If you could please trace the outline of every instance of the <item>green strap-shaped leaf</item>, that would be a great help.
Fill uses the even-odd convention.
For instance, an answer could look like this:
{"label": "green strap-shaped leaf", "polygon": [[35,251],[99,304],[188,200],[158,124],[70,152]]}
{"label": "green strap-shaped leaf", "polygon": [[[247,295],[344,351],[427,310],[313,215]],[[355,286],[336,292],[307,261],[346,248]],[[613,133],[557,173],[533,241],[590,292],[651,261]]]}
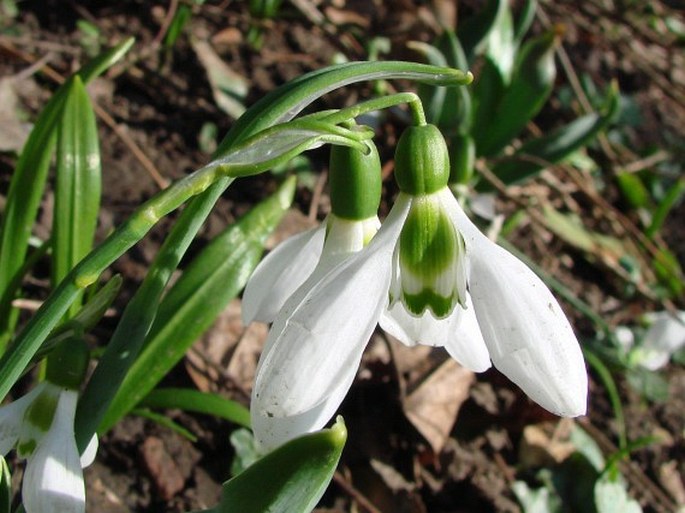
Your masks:
{"label": "green strap-shaped leaf", "polygon": [[513,15],[508,0],[500,3],[498,12],[492,27],[487,36],[485,51],[485,55],[490,58],[497,67],[506,84],[510,83],[514,66],[518,45],[514,38],[514,24]]}
{"label": "green strap-shaped leaf", "polygon": [[[92,248],[100,203],[101,183],[100,155],[96,122],[90,99],[80,78],[76,75],[71,81],[67,90],[64,108],[58,127],[57,159],[54,216],[52,238],[53,242],[52,265],[53,284],[59,283],[67,274]],[[75,301],[70,308],[73,315],[79,308],[79,302]]]}
{"label": "green strap-shaped leaf", "polygon": [[144,280],[127,306],[97,366],[83,392],[78,405],[75,423],[76,440],[80,450],[84,449],[97,429],[119,387],[130,367],[138,356],[157,313],[157,307],[168,282],[198,231],[211,211],[214,204],[233,180],[225,177],[215,183],[201,195],[192,199],[188,204],[161,247]]}
{"label": "green strap-shaped leaf", "polygon": [[508,8],[508,0],[489,0],[483,9],[473,16],[467,18],[464,22],[460,24],[457,30],[457,35],[460,40],[469,63],[472,63],[476,55],[482,54],[486,47],[489,35],[493,29],[498,18],[502,16],[502,12]]}
{"label": "green strap-shaped leaf", "polygon": [[[471,99],[469,89],[462,87],[449,89],[426,84],[419,84],[418,93],[424,105],[428,121],[436,125],[448,136],[458,133],[467,133],[471,122]],[[466,65],[466,58],[460,43],[452,30],[445,30],[433,45],[413,41],[410,46],[424,55],[430,64],[438,66],[447,66],[464,69]]]}
{"label": "green strap-shaped leaf", "polygon": [[84,334],[91,330],[102,318],[118,294],[122,285],[123,281],[120,275],[115,275],[99,290],[92,296],[84,306],[80,308],[72,318],[60,325],[54,330],[50,334],[34,357],[35,361],[49,353],[55,346],[69,338],[82,338]]}
{"label": "green strap-shaped leaf", "polygon": [[[6,333],[10,327],[7,323],[12,302],[16,293],[16,286],[22,281],[15,275],[21,270],[28,247],[28,242],[43,192],[49,166],[56,142],[56,125],[61,116],[67,91],[72,83],[68,82],[57,90],[40,114],[18,160],[11,182],[3,215],[0,245],[0,350],[1,353],[7,338]],[[100,74],[123,56],[133,43],[133,39],[128,39],[89,62],[77,74],[83,83],[87,83]]]}
{"label": "green strap-shaped leaf", "polygon": [[520,44],[532,24],[533,20],[534,20],[538,4],[537,0],[525,0],[520,10],[519,17],[515,20],[514,27],[514,39],[518,45]]}
{"label": "green strap-shaped leaf", "polygon": [[248,409],[235,401],[223,397],[216,394],[208,393],[197,390],[184,388],[164,388],[151,391],[138,405],[142,407],[162,409],[178,409],[211,415],[222,418],[239,425],[250,428],[250,414]]}
{"label": "green strap-shaped leaf", "polygon": [[685,179],[681,176],[669,189],[657,206],[653,213],[652,222],[645,232],[648,237],[653,238],[661,229],[666,218],[671,210],[681,199],[685,193]]}
{"label": "green strap-shaped leaf", "polygon": [[220,504],[211,511],[215,513],[310,513],[317,504],[331,480],[347,438],[347,432],[342,418],[340,416],[332,428],[297,438],[283,445],[256,462],[240,474],[224,484]]}
{"label": "green strap-shaped leaf", "polygon": [[373,62],[353,62],[332,66],[311,72],[297,78],[273,91],[261,99],[236,122],[219,145],[216,154],[224,154],[227,148],[232,147],[248,137],[265,128],[291,120],[312,102],[331,91],[361,81],[400,79],[445,86],[456,86],[471,83],[472,74],[460,70],[422,64],[393,61],[375,61]]}
{"label": "green strap-shaped leaf", "polygon": [[556,72],[554,52],[558,39],[556,32],[550,32],[528,42],[517,57],[517,61],[511,81],[502,94],[492,118],[487,119],[487,128],[474,134],[478,155],[489,156],[497,154],[516,137],[531,119],[538,113],[549,97],[553,88]]}
{"label": "green strap-shaped leaf", "polygon": [[471,101],[472,107],[471,115],[472,115],[470,131],[474,141],[482,141],[486,139],[497,115],[497,109],[505,90],[505,82],[499,70],[491,58],[486,56],[483,60],[479,76],[472,89]]}
{"label": "green strap-shaped leaf", "polygon": [[240,292],[262,255],[264,242],[280,220],[292,201],[295,185],[294,178],[288,180],[273,196],[258,205],[239,221],[214,239],[193,261],[167,294],[159,307],[155,321],[146,340],[144,348],[126,376],[98,430],[104,432],[129,411],[152,390],[183,356],[192,343],[207,329],[231,299]]}
{"label": "green strap-shaped leaf", "polygon": [[[537,174],[550,165],[559,162],[574,151],[586,145],[611,123],[619,111],[618,92],[612,88],[605,112],[585,115],[564,126],[557,129],[544,136],[529,141],[511,156],[497,161],[492,168],[493,173],[504,183],[508,185],[521,182],[528,179]],[[481,180],[476,188],[480,191],[492,190],[492,185]]]}

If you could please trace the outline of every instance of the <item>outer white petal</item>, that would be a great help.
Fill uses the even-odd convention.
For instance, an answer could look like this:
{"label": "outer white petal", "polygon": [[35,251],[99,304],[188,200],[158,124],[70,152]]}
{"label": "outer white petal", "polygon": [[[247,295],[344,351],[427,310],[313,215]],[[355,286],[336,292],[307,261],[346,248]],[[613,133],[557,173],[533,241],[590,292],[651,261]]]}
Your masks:
{"label": "outer white petal", "polygon": [[74,437],[74,416],[78,394],[74,391],[63,391],[55,415],[51,428],[39,443],[37,448],[28,461],[22,489],[23,502],[27,513],[85,513],[85,490],[79,455]]}
{"label": "outer white petal", "polygon": [[420,317],[415,317],[409,313],[401,302],[396,302],[391,308],[384,311],[380,320],[380,324],[383,329],[407,345],[412,346],[418,343],[431,346],[444,347],[455,360],[465,367],[475,372],[483,372],[491,366],[489,354],[478,325],[471,300],[467,294],[467,311],[457,305],[451,315],[443,319],[435,319],[428,311]]}
{"label": "outer white petal", "polygon": [[320,227],[306,231],[289,238],[280,244],[263,259],[256,268],[246,286],[242,300],[242,316],[244,324],[248,324],[253,321],[272,322],[283,305],[292,294],[307,278],[313,271],[321,255],[325,236],[325,222]]}
{"label": "outer white petal", "polygon": [[364,349],[387,300],[390,277],[392,252],[407,213],[408,202],[398,202],[381,229],[366,249],[353,255],[327,273],[300,298],[293,296],[286,304],[274,323],[259,365],[254,387],[251,407],[254,431],[258,439],[276,446],[295,436],[321,428],[338,407],[354,378]]}
{"label": "outer white petal", "polygon": [[0,407],[0,455],[4,456],[13,448],[17,441],[22,430],[22,425],[25,412],[28,407],[45,386],[42,382],[27,394],[5,406]]}
{"label": "outer white petal", "polygon": [[579,344],[567,319],[560,306],[548,288],[526,265],[507,251],[488,240],[468,218],[455,200],[453,204],[453,218],[465,238],[471,267],[470,290],[478,321],[494,365],[520,387],[534,400],[553,413],[565,416],[577,416],[585,413],[587,397],[587,374]]}
{"label": "outer white petal", "polygon": [[357,366],[350,366],[335,389],[315,407],[302,413],[283,416],[268,416],[265,412],[266,405],[257,397],[253,397],[251,408],[251,425],[260,449],[264,452],[270,451],[289,440],[306,433],[322,429],[339,408],[357,373]]}

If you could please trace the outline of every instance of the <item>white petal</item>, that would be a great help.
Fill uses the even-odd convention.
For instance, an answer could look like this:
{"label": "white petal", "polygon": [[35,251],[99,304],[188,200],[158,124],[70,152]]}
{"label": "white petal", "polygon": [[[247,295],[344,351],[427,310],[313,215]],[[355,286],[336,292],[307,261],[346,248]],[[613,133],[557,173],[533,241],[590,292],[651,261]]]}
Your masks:
{"label": "white petal", "polygon": [[[446,342],[444,346],[450,355],[458,362],[465,367],[475,372],[483,372],[491,367],[490,355],[477,319],[474,306],[471,297],[467,293],[467,298],[466,303],[467,309],[462,311],[458,324],[453,325],[453,332]],[[461,307],[457,306],[455,310]]]}
{"label": "white petal", "polygon": [[[342,400],[355,375],[365,346],[387,301],[392,252],[407,212],[407,202],[401,202],[396,205],[383,226],[366,249],[353,255],[334,268],[300,298],[293,296],[286,304],[274,323],[259,365],[253,393],[253,417],[258,422],[253,426],[257,439],[281,443],[286,440],[275,440],[287,430],[287,436],[294,436],[323,427]],[[271,418],[274,426],[287,426],[282,430],[271,426]]]}
{"label": "white petal", "polygon": [[22,431],[23,418],[26,410],[30,405],[34,399],[44,388],[45,384],[41,383],[28,393],[10,404],[0,407],[0,455],[4,456],[14,447]]}
{"label": "white petal", "polygon": [[405,344],[411,346],[421,344],[445,348],[452,357],[465,367],[475,372],[483,372],[491,366],[489,354],[479,328],[471,301],[467,294],[467,311],[457,305],[452,313],[444,319],[436,319],[427,311],[420,317],[416,317],[408,313],[402,302],[396,302],[391,308],[384,311],[380,320],[381,327],[387,332]]}
{"label": "white petal", "polygon": [[254,397],[251,406],[251,424],[260,451],[267,452],[292,439],[303,434],[323,428],[339,407],[356,376],[357,370],[356,366],[348,368],[346,374],[329,395],[319,404],[313,408],[302,413],[284,416],[268,416],[267,411],[268,406],[263,404],[259,397]]}
{"label": "white petal", "polygon": [[320,258],[325,236],[325,223],[319,227],[293,236],[281,243],[262,260],[256,268],[246,286],[242,300],[242,316],[244,324],[248,324],[253,321],[272,322],[285,302],[293,293],[307,278],[311,274]]}
{"label": "white petal", "polygon": [[73,424],[77,398],[76,391],[63,391],[57,408],[52,426],[46,435],[42,438],[27,464],[22,490],[23,503],[27,513],[85,513],[85,490],[79,456],[75,441]]}
{"label": "white petal", "polygon": [[99,445],[97,434],[94,434],[87,445],[80,457],[80,463],[82,468],[86,468],[92,464],[96,456]]}
{"label": "white petal", "polygon": [[685,312],[680,312],[675,316],[668,312],[658,312],[649,316],[652,322],[645,335],[641,345],[638,350],[641,353],[640,364],[649,370],[657,370],[665,366],[669,361],[672,355],[682,347],[685,346]]}
{"label": "white petal", "polygon": [[548,288],[526,265],[507,251],[488,240],[471,222],[455,200],[453,204],[453,218],[465,238],[471,267],[470,278],[470,290],[478,321],[494,365],[527,393],[534,400],[553,413],[565,416],[577,416],[585,413],[587,396],[587,374],[579,344],[567,319],[560,306]]}

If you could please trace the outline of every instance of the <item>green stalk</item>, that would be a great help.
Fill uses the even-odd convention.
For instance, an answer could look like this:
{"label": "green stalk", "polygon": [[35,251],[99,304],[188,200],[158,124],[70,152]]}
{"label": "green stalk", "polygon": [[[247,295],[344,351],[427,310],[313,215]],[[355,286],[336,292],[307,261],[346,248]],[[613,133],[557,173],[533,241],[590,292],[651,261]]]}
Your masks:
{"label": "green stalk", "polygon": [[79,401],[75,422],[75,435],[80,451],[85,448],[98,427],[127,372],[140,353],[145,339],[155,319],[162,294],[173,272],[218,199],[234,180],[224,177],[204,193],[194,198],[185,209],[161,248],[141,286],[128,304],[109,343]]}

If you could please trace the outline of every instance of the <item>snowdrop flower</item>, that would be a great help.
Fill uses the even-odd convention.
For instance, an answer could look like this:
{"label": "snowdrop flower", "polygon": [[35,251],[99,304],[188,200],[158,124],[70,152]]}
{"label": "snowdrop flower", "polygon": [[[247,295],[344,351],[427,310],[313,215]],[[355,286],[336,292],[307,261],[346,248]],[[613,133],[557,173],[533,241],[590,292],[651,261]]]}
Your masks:
{"label": "snowdrop flower", "polygon": [[542,406],[559,415],[578,416],[586,410],[587,376],[579,345],[569,323],[551,292],[525,264],[484,236],[468,218],[447,187],[449,162],[445,141],[435,126],[426,125],[407,129],[397,144],[395,174],[401,193],[383,225],[368,245],[322,272],[313,272],[283,305],[275,319],[260,361],[252,397],[252,424],[258,442],[267,450],[301,434],[322,428],[333,415],[353,382],[365,345],[377,324],[408,345],[420,343],[443,347],[464,366],[480,373],[492,363]]}
{"label": "snowdrop flower", "polygon": [[681,350],[685,345],[685,312],[681,311],[673,313],[665,311],[647,313],[644,317],[648,327],[641,336],[638,329],[638,336],[639,344],[635,344],[635,332],[626,326],[618,326],[614,333],[619,342],[628,355],[630,363],[639,365],[650,371],[656,371],[666,366],[674,354]]}
{"label": "snowdrop flower", "polygon": [[242,297],[242,318],[245,325],[253,321],[272,322],[287,300],[300,288],[302,293],[311,286],[301,287],[306,279],[308,284],[314,284],[332,268],[367,245],[379,229],[380,222],[377,216],[381,193],[381,165],[377,150],[373,144],[369,143],[369,153],[365,155],[359,151],[341,146],[332,146],[329,173],[332,212],[320,226],[294,236],[281,243],[259,263],[247,284]]}
{"label": "snowdrop flower", "polygon": [[93,462],[97,448],[97,437],[93,438],[81,458],[74,437],[74,419],[79,393],[73,388],[75,372],[52,372],[49,364],[47,378],[22,398],[0,408],[0,454],[5,455],[14,447],[19,457],[27,460],[22,487],[23,504],[27,513],[85,513],[85,490],[82,468]]}

